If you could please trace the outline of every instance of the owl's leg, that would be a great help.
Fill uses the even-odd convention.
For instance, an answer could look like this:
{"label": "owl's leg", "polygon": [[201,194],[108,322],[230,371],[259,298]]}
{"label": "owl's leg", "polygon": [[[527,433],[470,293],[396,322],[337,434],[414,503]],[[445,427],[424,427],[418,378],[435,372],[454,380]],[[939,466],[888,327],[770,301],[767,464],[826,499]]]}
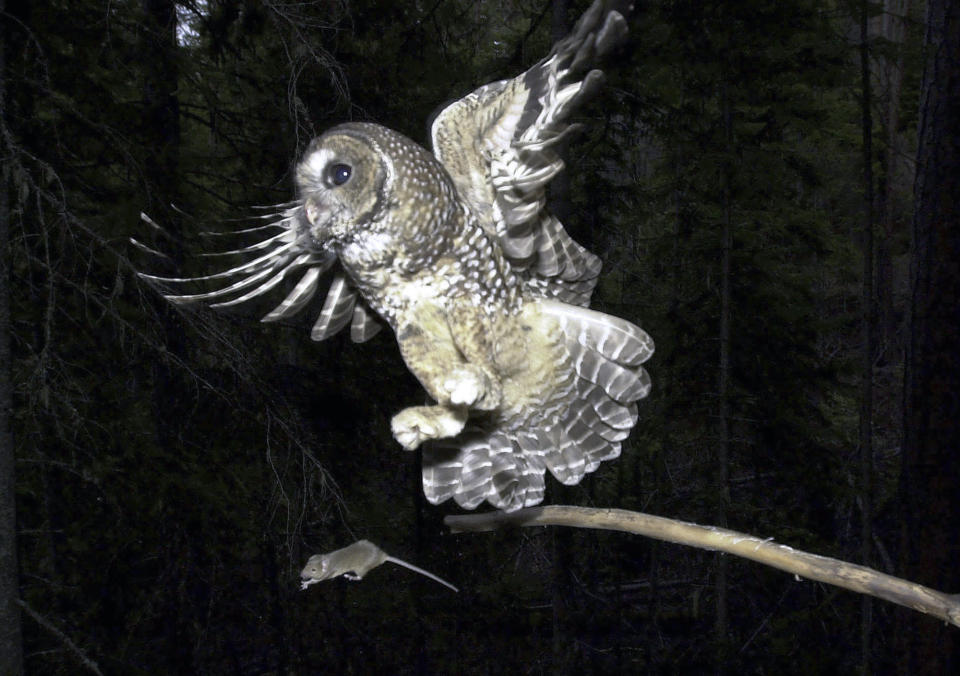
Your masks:
{"label": "owl's leg", "polygon": [[419,406],[406,408],[394,416],[391,422],[391,430],[396,440],[407,450],[414,450],[423,442],[432,439],[452,437],[460,433],[465,425],[467,418],[467,409],[463,407],[429,406]]}
{"label": "owl's leg", "polygon": [[[482,410],[494,410],[500,403],[502,394],[500,384],[494,373],[485,366],[485,351],[459,335],[464,332],[463,321],[455,313],[449,317],[446,310],[426,301],[410,309],[397,330],[397,338],[401,353],[408,367],[429,393],[440,405],[448,407],[466,407]],[[482,336],[481,326],[470,332],[473,336]],[[473,343],[480,342],[478,337]]]}
{"label": "owl's leg", "polygon": [[454,302],[448,308],[447,322],[455,348],[464,363],[448,374],[444,386],[450,394],[451,403],[465,405],[475,409],[490,411],[500,405],[502,398],[502,388],[500,380],[492,368],[494,349],[490,341],[490,329],[483,314],[478,312],[476,306],[471,303]]}
{"label": "owl's leg", "polygon": [[456,436],[463,430],[470,409],[491,410],[499,405],[501,397],[500,384],[489,370],[471,361],[468,352],[461,349],[451,330],[451,323],[445,309],[431,302],[423,302],[409,308],[399,325],[396,332],[401,353],[408,367],[439,405],[406,408],[393,418],[391,426],[394,437],[407,450],[415,449],[425,440]]}

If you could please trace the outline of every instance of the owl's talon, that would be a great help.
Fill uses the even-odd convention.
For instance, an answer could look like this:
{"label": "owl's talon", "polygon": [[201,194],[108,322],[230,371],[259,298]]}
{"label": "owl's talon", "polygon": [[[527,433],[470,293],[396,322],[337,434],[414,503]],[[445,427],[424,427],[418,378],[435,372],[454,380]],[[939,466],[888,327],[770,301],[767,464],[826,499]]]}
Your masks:
{"label": "owl's talon", "polygon": [[450,378],[443,384],[449,395],[450,403],[454,405],[471,406],[481,397],[482,392],[480,383],[474,378],[462,378],[458,379]]}
{"label": "owl's talon", "polygon": [[443,386],[450,404],[456,406],[465,406],[487,410],[494,409],[499,402],[499,395],[493,386],[488,376],[481,370],[474,366],[469,365],[456,368],[444,382]]}
{"label": "owl's talon", "polygon": [[422,432],[424,431],[416,427],[412,427],[408,429],[399,430],[394,427],[393,434],[397,442],[406,450],[410,451],[414,450],[424,441],[430,437]]}
{"label": "owl's talon", "polygon": [[440,406],[423,406],[407,408],[395,415],[391,422],[391,428],[394,438],[405,450],[414,450],[426,440],[451,437],[462,431],[466,420],[466,410],[459,411]]}

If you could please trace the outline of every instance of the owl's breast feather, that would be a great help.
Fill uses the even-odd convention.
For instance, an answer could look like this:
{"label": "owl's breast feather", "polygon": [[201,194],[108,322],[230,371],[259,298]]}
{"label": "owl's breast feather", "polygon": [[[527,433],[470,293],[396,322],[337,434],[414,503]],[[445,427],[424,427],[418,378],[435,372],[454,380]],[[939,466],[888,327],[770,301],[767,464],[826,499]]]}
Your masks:
{"label": "owl's breast feather", "polygon": [[404,271],[404,260],[399,255],[387,266],[354,266],[343,263],[365,301],[376,311],[396,330],[398,319],[417,306],[429,304],[443,309],[464,277],[454,262],[449,259],[442,259],[433,267],[412,274]]}

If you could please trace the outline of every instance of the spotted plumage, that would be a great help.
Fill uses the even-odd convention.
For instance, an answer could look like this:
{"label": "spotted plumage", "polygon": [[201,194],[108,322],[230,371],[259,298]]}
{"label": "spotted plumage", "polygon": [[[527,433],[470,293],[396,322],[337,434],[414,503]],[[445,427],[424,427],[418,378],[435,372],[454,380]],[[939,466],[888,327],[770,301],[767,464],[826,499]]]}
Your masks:
{"label": "spotted plumage", "polygon": [[436,504],[451,498],[469,510],[485,501],[507,511],[541,502],[547,469],[563,484],[574,484],[620,452],[621,444],[637,421],[637,401],[647,395],[651,381],[641,365],[653,352],[653,343],[643,331],[624,320],[586,309],[600,270],[599,259],[574,241],[546,207],[546,185],[564,167],[555,147],[571,133],[570,111],[596,88],[601,74],[587,66],[621,40],[627,29],[621,14],[597,0],[566,39],[558,43],[548,57],[517,78],[486,85],[443,109],[431,124],[432,154],[399,133],[372,123],[347,123],[332,128],[311,143],[296,169],[298,197],[264,228],[277,231],[262,242],[237,252],[254,255],[253,260],[222,273],[192,279],[147,277],[165,283],[242,278],[209,294],[167,295],[172,302],[214,301],[217,306],[238,304],[270,291],[295,272],[301,278],[264,321],[286,318],[306,308],[328,270],[334,274],[311,336],[320,341],[349,326],[353,341],[366,342],[385,323],[394,331],[402,356],[436,404],[403,409],[390,422],[395,439],[407,450],[423,446],[423,486],[427,499]]}

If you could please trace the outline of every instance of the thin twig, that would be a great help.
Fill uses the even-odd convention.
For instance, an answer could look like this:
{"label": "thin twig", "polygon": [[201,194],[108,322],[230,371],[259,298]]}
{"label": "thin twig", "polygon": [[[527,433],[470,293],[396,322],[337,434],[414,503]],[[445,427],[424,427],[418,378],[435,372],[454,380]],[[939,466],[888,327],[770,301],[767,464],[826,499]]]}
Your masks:
{"label": "thin twig", "polygon": [[445,524],[454,532],[481,532],[508,526],[522,527],[554,525],[624,531],[674,543],[736,555],[806,578],[886,600],[934,616],[960,628],[960,594],[949,595],[863,566],[805,552],[740,532],[619,509],[598,509],[570,506],[545,506],[525,509],[510,513],[496,512],[445,517]]}
{"label": "thin twig", "polygon": [[86,668],[99,676],[104,676],[96,662],[91,659],[65,634],[32,608],[27,602],[21,599],[17,599],[17,602],[32,619],[58,639],[77,659]]}

